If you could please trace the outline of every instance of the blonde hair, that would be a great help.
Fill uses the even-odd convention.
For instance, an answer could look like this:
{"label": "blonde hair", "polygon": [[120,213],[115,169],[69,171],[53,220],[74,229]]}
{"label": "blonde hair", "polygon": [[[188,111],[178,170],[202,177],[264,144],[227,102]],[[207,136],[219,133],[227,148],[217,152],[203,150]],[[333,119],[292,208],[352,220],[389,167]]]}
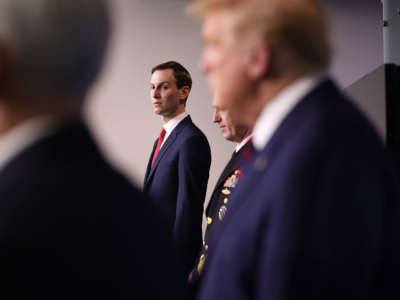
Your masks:
{"label": "blonde hair", "polygon": [[269,75],[275,75],[285,72],[294,72],[300,74],[324,70],[329,66],[331,53],[328,37],[327,23],[323,10],[316,0],[196,0],[189,8],[190,13],[199,17],[203,17],[213,10],[228,11],[234,18],[232,30],[236,44],[251,46],[264,43],[268,45],[272,52],[272,57]]}

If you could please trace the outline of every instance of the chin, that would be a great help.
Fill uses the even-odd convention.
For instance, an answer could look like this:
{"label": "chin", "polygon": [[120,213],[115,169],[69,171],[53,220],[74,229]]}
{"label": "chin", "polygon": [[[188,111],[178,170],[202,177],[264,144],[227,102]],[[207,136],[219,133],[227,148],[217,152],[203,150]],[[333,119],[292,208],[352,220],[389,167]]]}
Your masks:
{"label": "chin", "polygon": [[229,140],[227,141],[232,141],[232,137],[233,138],[230,134],[223,134],[224,139]]}

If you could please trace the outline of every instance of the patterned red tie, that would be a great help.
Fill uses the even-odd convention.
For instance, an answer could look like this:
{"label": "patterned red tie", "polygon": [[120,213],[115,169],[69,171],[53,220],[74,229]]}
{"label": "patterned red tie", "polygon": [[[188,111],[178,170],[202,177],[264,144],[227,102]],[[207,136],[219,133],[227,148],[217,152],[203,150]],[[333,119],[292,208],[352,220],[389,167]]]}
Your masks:
{"label": "patterned red tie", "polygon": [[153,166],[154,163],[159,152],[160,148],[165,136],[166,132],[164,128],[162,128],[155,151],[153,157],[151,166]]}

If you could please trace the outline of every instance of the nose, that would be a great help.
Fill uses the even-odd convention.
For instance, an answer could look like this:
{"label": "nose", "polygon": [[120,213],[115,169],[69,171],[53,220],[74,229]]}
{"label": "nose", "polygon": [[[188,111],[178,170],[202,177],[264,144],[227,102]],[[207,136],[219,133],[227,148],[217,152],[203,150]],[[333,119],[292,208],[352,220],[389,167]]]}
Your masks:
{"label": "nose", "polygon": [[200,59],[199,66],[200,71],[205,74],[207,74],[209,71],[210,66],[209,63],[207,56],[207,52],[208,51],[204,50]]}
{"label": "nose", "polygon": [[219,113],[217,109],[215,109],[213,115],[213,121],[214,123],[218,123],[222,120],[221,119],[219,115]]}
{"label": "nose", "polygon": [[151,97],[156,99],[160,98],[160,94],[159,90],[155,88],[156,89],[152,89],[151,92]]}

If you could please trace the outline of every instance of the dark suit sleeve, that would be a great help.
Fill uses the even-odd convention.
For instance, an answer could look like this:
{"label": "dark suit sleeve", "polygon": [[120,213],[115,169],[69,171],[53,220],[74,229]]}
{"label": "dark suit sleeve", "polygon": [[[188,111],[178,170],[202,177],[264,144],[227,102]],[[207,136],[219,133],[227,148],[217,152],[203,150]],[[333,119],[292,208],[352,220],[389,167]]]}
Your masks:
{"label": "dark suit sleeve", "polygon": [[202,224],[203,205],[205,197],[211,161],[210,149],[205,136],[195,135],[183,142],[182,146],[179,153],[178,168],[179,185],[178,189],[176,209],[176,217],[174,227],[174,235],[184,260],[184,264],[187,272],[191,270],[193,266],[194,260],[201,247],[202,236],[201,232]]}

